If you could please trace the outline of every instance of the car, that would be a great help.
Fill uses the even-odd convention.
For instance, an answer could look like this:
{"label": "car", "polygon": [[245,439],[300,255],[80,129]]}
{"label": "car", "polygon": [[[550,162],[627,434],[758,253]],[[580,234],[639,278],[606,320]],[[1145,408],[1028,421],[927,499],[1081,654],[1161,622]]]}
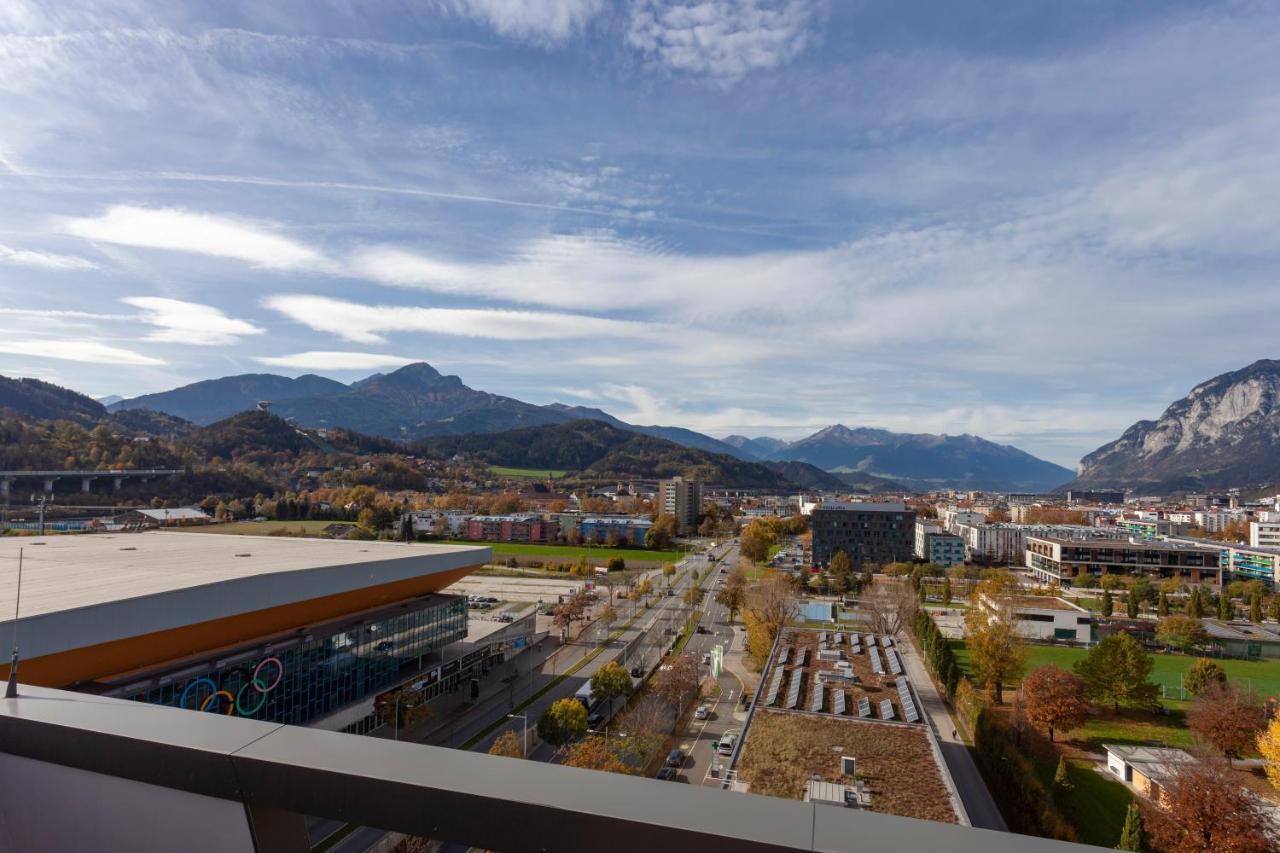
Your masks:
{"label": "car", "polygon": [[605,716],[601,713],[597,712],[590,715],[588,719],[588,727],[592,729],[598,729],[605,721]]}
{"label": "car", "polygon": [[633,666],[630,671],[631,678],[641,678],[643,675],[643,669],[639,666]]}
{"label": "car", "polygon": [[702,625],[698,625],[695,630],[699,634],[709,634],[712,632],[707,627]]}
{"label": "car", "polygon": [[716,744],[717,753],[724,756],[732,755],[736,743],[741,734],[740,730],[735,729],[725,732]]}
{"label": "car", "polygon": [[677,778],[677,769],[673,767],[663,766],[657,772],[655,778],[664,781],[675,781]]}
{"label": "car", "polygon": [[669,752],[665,760],[665,765],[674,768],[678,768],[683,764],[685,757],[683,750],[676,748]]}
{"label": "car", "polygon": [[674,597],[675,593],[676,592],[672,589],[668,589],[666,593],[667,597]]}
{"label": "car", "polygon": [[723,567],[722,566],[719,570],[721,574],[727,573],[727,568]]}
{"label": "car", "polygon": [[709,706],[705,704],[701,704],[696,709],[694,713],[694,718],[700,720],[705,720],[709,718],[710,712]]}

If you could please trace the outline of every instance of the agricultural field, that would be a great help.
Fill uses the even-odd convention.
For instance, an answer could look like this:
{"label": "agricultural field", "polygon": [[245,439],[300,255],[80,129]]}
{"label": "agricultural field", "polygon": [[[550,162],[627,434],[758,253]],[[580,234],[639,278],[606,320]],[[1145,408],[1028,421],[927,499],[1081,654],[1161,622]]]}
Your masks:
{"label": "agricultural field", "polygon": [[520,468],[504,466],[490,465],[488,470],[496,476],[513,478],[538,480],[553,479],[560,479],[566,476],[568,472],[563,470],[555,470]]}
{"label": "agricultural field", "polygon": [[448,544],[490,546],[496,559],[509,556],[566,560],[574,560],[584,557],[589,560],[603,564],[616,556],[628,561],[675,562],[685,557],[681,551],[655,551],[639,549],[560,545],[545,545],[521,543],[483,542],[464,540],[441,540]]}

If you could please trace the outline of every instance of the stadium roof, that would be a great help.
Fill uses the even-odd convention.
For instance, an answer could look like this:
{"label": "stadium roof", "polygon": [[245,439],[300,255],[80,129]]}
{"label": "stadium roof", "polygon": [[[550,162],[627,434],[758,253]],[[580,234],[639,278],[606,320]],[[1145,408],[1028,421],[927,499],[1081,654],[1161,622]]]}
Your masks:
{"label": "stadium roof", "polygon": [[492,550],[486,547],[166,532],[0,538],[0,636],[10,636],[15,605],[19,549],[24,552],[20,615],[20,642],[24,657],[52,653],[440,573],[447,573],[489,562]]}

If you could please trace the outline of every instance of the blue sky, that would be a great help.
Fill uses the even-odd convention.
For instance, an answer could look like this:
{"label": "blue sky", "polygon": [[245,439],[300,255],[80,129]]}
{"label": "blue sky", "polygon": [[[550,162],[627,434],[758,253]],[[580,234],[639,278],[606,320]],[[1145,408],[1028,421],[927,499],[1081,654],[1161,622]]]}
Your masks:
{"label": "blue sky", "polygon": [[1280,7],[1270,3],[1012,2],[950,3],[790,0],[419,0],[415,2],[6,2],[0,16],[0,374],[42,377],[89,393],[133,395],[233,372],[321,373],[344,381],[423,359],[479,388],[528,400],[600,406],[631,421],[794,438],[834,422],[912,431],[977,433],[1067,464],[1215,374],[1275,355],[1280,203]]}

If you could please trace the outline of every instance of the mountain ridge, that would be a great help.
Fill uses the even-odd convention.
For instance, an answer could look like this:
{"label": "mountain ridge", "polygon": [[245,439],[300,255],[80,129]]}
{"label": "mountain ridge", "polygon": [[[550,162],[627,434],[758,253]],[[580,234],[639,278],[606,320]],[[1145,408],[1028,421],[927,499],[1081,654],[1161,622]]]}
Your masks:
{"label": "mountain ridge", "polygon": [[1197,384],[1183,397],[1171,403],[1157,419],[1136,421],[1117,438],[1082,457],[1079,476],[1068,485],[1076,487],[1132,487],[1154,492],[1220,488],[1280,482],[1280,460],[1275,451],[1280,441],[1280,360],[1260,359],[1245,367],[1224,373]]}

